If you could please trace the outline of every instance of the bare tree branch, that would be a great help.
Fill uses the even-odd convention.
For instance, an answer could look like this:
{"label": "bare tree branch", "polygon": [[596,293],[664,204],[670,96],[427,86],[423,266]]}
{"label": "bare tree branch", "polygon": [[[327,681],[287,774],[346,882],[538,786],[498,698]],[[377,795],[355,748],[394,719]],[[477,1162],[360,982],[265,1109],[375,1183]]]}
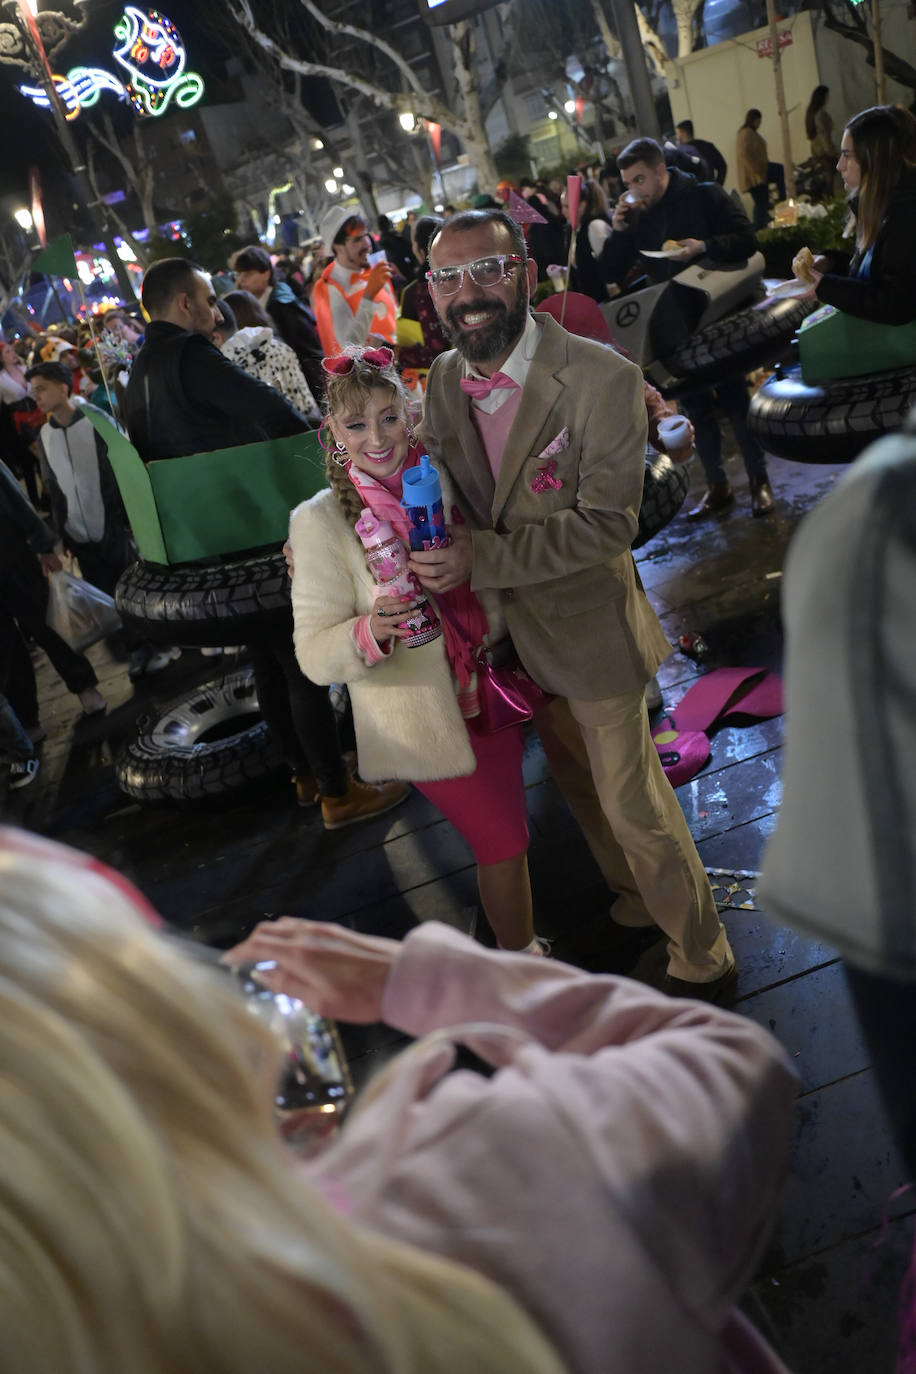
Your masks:
{"label": "bare tree branch", "polygon": [[[829,0],[823,0],[820,8],[825,27],[866,49],[868,65],[874,66],[874,46],[873,39],[866,27],[864,19],[856,9],[842,11],[848,16],[845,21],[839,17]],[[916,67],[882,46],[885,74],[910,89],[916,90]]]}
{"label": "bare tree branch", "polygon": [[427,91],[414,87],[416,99],[410,98],[404,93],[391,92],[360,76],[342,68],[298,58],[287,52],[257,25],[248,0],[238,0],[235,5],[230,0],[229,11],[238,24],[248,33],[251,39],[283,69],[305,76],[324,77],[332,81],[360,92],[379,106],[398,114],[410,111],[450,129],[465,142],[473,137],[468,122]]}

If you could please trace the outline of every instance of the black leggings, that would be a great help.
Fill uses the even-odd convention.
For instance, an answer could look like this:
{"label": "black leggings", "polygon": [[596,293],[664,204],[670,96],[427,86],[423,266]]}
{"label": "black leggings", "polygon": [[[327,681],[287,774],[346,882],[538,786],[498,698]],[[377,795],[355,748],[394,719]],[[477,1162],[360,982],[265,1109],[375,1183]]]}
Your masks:
{"label": "black leggings", "polygon": [[256,642],[249,642],[248,647],[254,669],[260,707],[271,731],[278,740],[294,772],[313,775],[320,794],[338,797],[346,794],[348,782],[346,767],[342,759],[335,714],[330,701],[328,688],[314,683],[303,674],[296,660],[293,645],[292,611]]}

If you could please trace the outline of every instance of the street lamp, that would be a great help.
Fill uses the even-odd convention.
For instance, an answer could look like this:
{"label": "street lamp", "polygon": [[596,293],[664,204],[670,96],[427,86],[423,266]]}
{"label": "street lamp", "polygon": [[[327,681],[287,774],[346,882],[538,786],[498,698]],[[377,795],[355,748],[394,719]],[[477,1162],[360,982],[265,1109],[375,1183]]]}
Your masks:
{"label": "street lamp", "polygon": [[399,116],[399,123],[403,130],[408,133],[413,132],[416,122],[416,118],[413,112],[409,111],[404,111]]}
{"label": "street lamp", "polygon": [[16,222],[22,229],[28,233],[33,227],[33,219],[29,210],[23,207],[13,212],[13,217]]}
{"label": "street lamp", "polygon": [[569,115],[575,114],[576,106],[575,100],[571,99],[565,102],[564,107],[565,112]]}
{"label": "street lamp", "polygon": [[339,166],[332,169],[332,173],[333,177],[338,179],[342,179],[344,172],[342,167]]}
{"label": "street lamp", "polygon": [[557,111],[553,110],[549,110],[547,116],[549,120],[554,121],[558,120],[558,115]]}
{"label": "street lamp", "polygon": [[327,192],[332,195],[336,194],[338,190],[338,185],[335,179],[332,177],[325,180],[324,185]]}

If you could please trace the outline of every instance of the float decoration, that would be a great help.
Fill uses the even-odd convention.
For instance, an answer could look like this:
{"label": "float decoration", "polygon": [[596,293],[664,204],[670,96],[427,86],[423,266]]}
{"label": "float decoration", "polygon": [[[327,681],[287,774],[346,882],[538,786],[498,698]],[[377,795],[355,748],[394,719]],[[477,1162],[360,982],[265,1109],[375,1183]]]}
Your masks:
{"label": "float decoration", "polygon": [[121,46],[114,50],[113,57],[128,73],[127,94],[136,111],[142,116],[158,116],[164,113],[172,97],[181,108],[197,103],[203,93],[203,80],[197,73],[185,71],[187,53],[177,29],[164,15],[157,11],[142,12],[129,4],[115,28],[115,37],[121,40]]}
{"label": "float decoration", "polygon": [[[111,56],[129,75],[126,84],[106,69],[81,66],[72,68],[65,76],[54,74],[52,78],[68,122],[74,120],[83,109],[95,105],[103,92],[110,91],[123,100],[129,100],[140,117],[157,117],[164,114],[173,97],[178,107],[187,108],[201,99],[205,85],[198,73],[186,71],[187,53],[179,32],[167,17],[155,10],[144,12],[129,4],[113,30],[118,43]],[[41,108],[49,108],[49,98],[41,87],[22,85],[18,89]]]}

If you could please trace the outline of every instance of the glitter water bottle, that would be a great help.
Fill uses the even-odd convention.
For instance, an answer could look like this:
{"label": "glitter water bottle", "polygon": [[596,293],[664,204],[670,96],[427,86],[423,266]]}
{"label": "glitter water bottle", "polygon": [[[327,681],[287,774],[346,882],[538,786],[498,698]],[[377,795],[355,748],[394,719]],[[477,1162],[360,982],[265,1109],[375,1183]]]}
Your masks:
{"label": "glitter water bottle", "polygon": [[406,625],[410,633],[402,642],[408,647],[415,647],[432,641],[441,635],[441,626],[437,616],[414,574],[409,570],[407,550],[390,523],[377,518],[369,509],[365,509],[354,527],[366,551],[367,563],[379,588],[378,595],[395,596],[408,596],[420,602],[399,625]]}
{"label": "glitter water bottle", "polygon": [[405,470],[402,476],[402,504],[405,508],[410,522],[409,541],[411,550],[426,551],[447,545],[450,541],[445,528],[441,486],[437,470],[432,466],[428,454],[422,454],[419,465]]}

